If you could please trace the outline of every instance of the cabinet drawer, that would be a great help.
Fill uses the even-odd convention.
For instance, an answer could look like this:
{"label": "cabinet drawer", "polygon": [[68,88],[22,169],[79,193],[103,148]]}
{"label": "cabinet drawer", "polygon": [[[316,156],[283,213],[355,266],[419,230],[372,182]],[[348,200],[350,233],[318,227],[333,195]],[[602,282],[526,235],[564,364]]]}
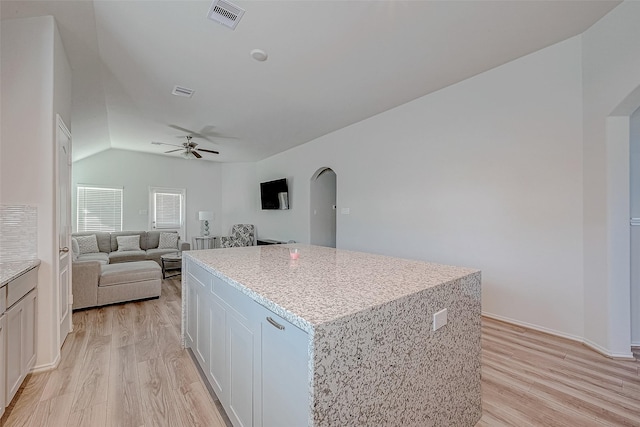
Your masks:
{"label": "cabinet drawer", "polygon": [[253,307],[253,301],[251,298],[221,279],[214,276],[213,279],[213,283],[212,292],[230,306],[239,312],[244,314],[246,316]]}
{"label": "cabinet drawer", "polygon": [[211,287],[211,279],[213,275],[202,267],[191,261],[188,261],[188,273],[196,279],[200,286],[210,289]]}
{"label": "cabinet drawer", "polygon": [[37,279],[38,269],[34,268],[14,279],[6,285],[7,293],[7,299],[6,303],[7,307],[10,307],[36,287]]}

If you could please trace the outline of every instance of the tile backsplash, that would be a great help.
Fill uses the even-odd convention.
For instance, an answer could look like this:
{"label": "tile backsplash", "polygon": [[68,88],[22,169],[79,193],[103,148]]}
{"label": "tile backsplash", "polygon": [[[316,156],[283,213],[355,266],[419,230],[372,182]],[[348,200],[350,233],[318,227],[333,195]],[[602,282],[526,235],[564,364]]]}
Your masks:
{"label": "tile backsplash", "polygon": [[36,207],[23,205],[0,205],[0,262],[6,262],[21,261],[37,259],[37,211]]}

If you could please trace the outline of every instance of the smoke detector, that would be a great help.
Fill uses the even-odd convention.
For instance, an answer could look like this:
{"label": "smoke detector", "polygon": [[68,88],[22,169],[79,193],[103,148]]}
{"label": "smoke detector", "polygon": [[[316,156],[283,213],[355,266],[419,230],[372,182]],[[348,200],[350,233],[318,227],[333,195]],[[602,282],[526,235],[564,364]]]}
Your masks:
{"label": "smoke detector", "polygon": [[214,0],[208,12],[208,18],[234,30],[245,11],[245,10],[225,0]]}

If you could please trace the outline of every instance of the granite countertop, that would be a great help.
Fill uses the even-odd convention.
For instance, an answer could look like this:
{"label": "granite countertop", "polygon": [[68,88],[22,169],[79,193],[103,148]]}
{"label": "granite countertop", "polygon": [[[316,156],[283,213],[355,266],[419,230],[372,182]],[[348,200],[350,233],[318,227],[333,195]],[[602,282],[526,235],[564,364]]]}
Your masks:
{"label": "granite countertop", "polygon": [[22,274],[40,265],[40,260],[32,260],[9,262],[0,262],[0,287],[2,287]]}
{"label": "granite countertop", "polygon": [[[428,288],[452,281],[477,272],[479,270],[371,254],[302,244],[289,244],[183,252],[190,258],[213,274],[227,279],[229,283],[261,304],[310,333],[315,326],[410,295]],[[290,260],[288,247],[300,248],[299,260]]]}

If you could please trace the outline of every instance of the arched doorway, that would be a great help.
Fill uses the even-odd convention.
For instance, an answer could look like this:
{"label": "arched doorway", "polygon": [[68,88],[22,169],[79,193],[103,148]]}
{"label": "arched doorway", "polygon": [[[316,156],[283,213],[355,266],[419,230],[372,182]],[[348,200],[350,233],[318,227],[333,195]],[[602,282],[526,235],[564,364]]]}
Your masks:
{"label": "arched doorway", "polygon": [[315,172],[310,181],[310,244],[329,247],[336,247],[336,205],[337,183],[337,176],[331,168],[326,167],[322,167]]}

